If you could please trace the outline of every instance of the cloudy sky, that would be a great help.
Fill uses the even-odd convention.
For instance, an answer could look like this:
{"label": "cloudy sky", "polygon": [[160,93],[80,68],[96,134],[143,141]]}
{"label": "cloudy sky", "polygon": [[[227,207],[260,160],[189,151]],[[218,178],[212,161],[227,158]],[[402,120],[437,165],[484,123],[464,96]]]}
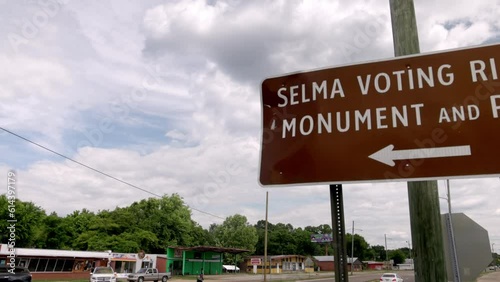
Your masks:
{"label": "cloudy sky", "polygon": [[[205,228],[233,214],[244,214],[252,224],[265,217],[266,190],[269,192],[269,222],[291,223],[295,228],[331,223],[328,185],[264,188],[258,183],[261,125],[261,82],[267,78],[287,73],[390,58],[394,56],[388,1],[375,0],[325,1],[256,1],[218,0],[166,1],[110,1],[34,0],[16,1],[0,0],[0,99],[0,126],[12,132],[84,164],[136,186],[132,187],[74,163],[4,131],[0,131],[0,170],[6,179],[9,169],[17,172],[18,198],[33,202],[49,213],[54,211],[61,215],[85,208],[96,211],[129,205],[135,201],[158,195],[178,193],[193,210],[193,218]],[[500,1],[415,0],[421,53],[500,42]],[[372,245],[383,245],[386,233],[388,248],[404,247],[411,238],[407,186],[406,182],[349,184],[343,185],[346,228],[350,228],[354,220],[356,231]],[[490,240],[500,250],[500,181],[498,177],[451,180],[452,211],[465,213],[489,232]],[[446,197],[445,180],[438,180],[440,197]],[[447,211],[446,200],[440,199],[441,211]]]}

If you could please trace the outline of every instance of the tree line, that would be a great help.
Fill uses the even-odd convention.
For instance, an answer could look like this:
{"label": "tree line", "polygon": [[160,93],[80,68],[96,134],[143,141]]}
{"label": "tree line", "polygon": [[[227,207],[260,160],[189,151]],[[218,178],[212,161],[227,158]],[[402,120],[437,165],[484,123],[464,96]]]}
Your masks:
{"label": "tree line", "polygon": [[[65,216],[59,216],[55,213],[48,214],[40,207],[31,202],[26,202],[16,199],[16,220],[16,248],[34,248],[89,251],[101,251],[112,250],[113,252],[136,253],[141,250],[147,253],[164,254],[167,247],[183,246],[188,247],[204,245],[248,249],[250,254],[264,255],[265,220],[260,220],[254,225],[250,224],[245,216],[237,214],[227,217],[222,224],[212,224],[206,230],[191,218],[191,211],[178,194],[156,198],[145,199],[122,208],[118,207],[113,210],[104,210],[93,212],[86,209],[79,210]],[[330,225],[311,226],[295,228],[290,224],[268,223],[268,248],[267,253],[271,255],[292,254],[309,256],[333,255],[332,245],[311,242],[311,234],[332,234]],[[384,246],[370,246],[360,234],[354,234],[354,256],[362,260],[387,260]],[[400,264],[408,256],[410,251],[406,248],[389,251],[389,258]],[[9,219],[7,195],[0,195],[0,218]],[[0,242],[7,244],[9,237],[7,228],[9,223],[4,219],[0,224]],[[349,242],[348,255],[351,256],[351,234],[346,234],[345,242]],[[241,260],[241,255],[232,259]]]}

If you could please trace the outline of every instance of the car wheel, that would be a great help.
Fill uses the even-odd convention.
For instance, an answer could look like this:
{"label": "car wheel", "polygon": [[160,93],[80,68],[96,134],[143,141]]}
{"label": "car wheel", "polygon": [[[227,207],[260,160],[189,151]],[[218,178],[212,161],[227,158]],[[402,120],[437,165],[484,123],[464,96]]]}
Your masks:
{"label": "car wheel", "polygon": [[143,277],[139,277],[138,282],[143,282],[144,280],[144,278]]}
{"label": "car wheel", "polygon": [[163,277],[162,278],[162,282],[165,282],[169,279],[167,278],[169,277],[165,276]]}

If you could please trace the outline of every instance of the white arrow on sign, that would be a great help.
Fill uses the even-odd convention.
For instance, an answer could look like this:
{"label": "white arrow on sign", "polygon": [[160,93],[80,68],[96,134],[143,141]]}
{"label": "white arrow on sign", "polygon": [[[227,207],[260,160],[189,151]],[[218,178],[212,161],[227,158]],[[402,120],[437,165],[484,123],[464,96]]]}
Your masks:
{"label": "white arrow on sign", "polygon": [[390,166],[395,166],[394,160],[420,159],[429,158],[449,157],[466,156],[471,155],[470,145],[458,146],[453,146],[437,148],[423,148],[417,149],[397,150],[393,150],[395,146],[391,144],[384,148],[376,152],[368,157]]}

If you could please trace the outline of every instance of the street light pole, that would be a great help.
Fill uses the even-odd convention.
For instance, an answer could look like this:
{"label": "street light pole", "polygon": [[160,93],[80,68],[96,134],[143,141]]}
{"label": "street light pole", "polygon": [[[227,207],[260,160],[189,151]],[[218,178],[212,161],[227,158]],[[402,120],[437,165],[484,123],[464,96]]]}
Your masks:
{"label": "street light pole", "polygon": [[354,255],[354,232],[355,230],[362,231],[364,230],[355,228],[354,227],[354,220],[352,223],[352,231],[351,236],[352,234],[351,241],[351,275],[353,275],[353,271]]}
{"label": "street light pole", "polygon": [[351,255],[351,275],[353,275],[353,264],[354,260],[353,262],[354,254],[354,221],[353,219],[352,226],[352,231],[351,235],[352,243],[351,250],[352,248]]}
{"label": "street light pole", "polygon": [[451,201],[451,197],[449,179],[447,179],[446,182],[447,191],[448,213],[448,219],[447,217],[448,225],[448,229],[450,245],[452,260],[452,265],[453,281],[457,282],[461,282],[461,278],[459,269],[458,258],[456,248],[455,238],[454,233],[452,217]]}
{"label": "street light pole", "polygon": [[388,259],[387,244],[387,239],[386,234],[384,234],[385,242],[385,248],[386,258],[386,262],[390,261]]}
{"label": "street light pole", "polygon": [[408,241],[406,241],[408,245],[409,251],[409,259],[411,259],[411,249],[410,242]]}

